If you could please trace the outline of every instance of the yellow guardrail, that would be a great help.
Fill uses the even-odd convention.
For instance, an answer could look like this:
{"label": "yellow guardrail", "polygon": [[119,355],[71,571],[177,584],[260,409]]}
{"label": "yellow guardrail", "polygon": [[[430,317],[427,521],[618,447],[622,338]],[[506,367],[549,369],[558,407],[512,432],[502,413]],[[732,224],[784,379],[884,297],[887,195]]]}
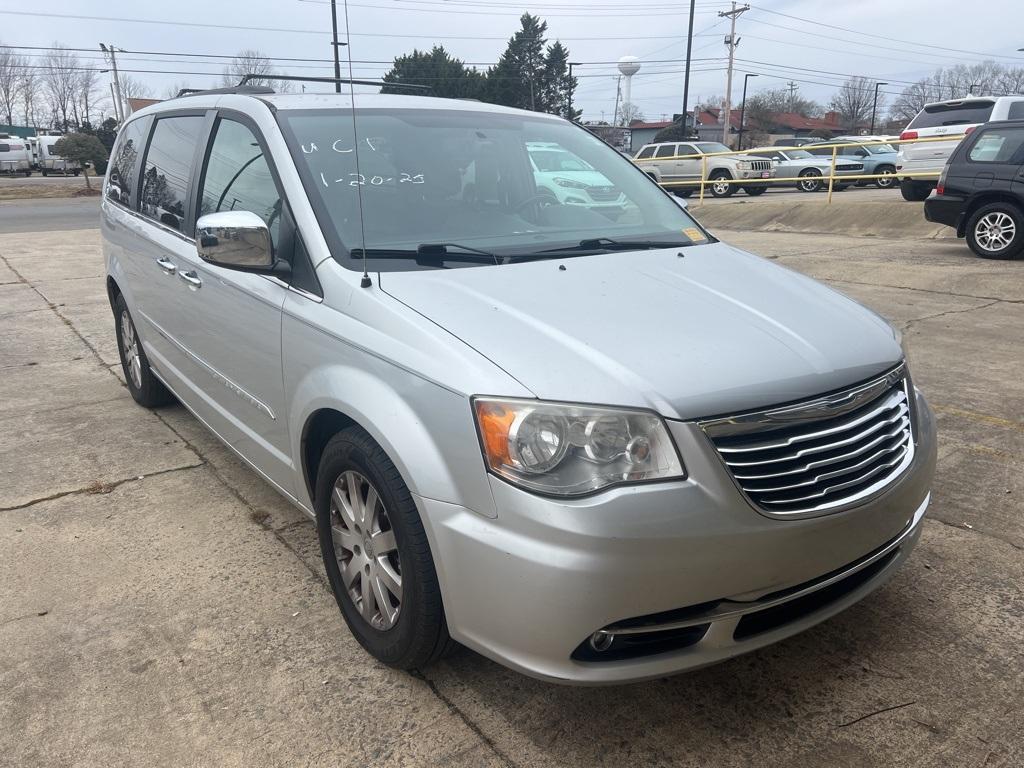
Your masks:
{"label": "yellow guardrail", "polygon": [[893,177],[904,178],[909,177],[938,178],[940,171],[890,173],[886,174],[836,174],[836,162],[842,148],[867,146],[884,144],[889,146],[944,141],[961,141],[967,134],[952,135],[888,141],[876,140],[853,142],[834,143],[827,140],[809,145],[786,147],[778,146],[702,154],[692,154],[653,158],[632,158],[638,166],[669,160],[702,159],[702,178],[697,180],[657,182],[663,187],[700,186],[699,202],[703,204],[705,187],[709,184],[735,184],[743,186],[791,184],[799,184],[799,177],[782,179],[775,177],[763,179],[722,179],[708,180],[708,158],[723,156],[749,155],[756,152],[806,150],[810,148],[827,148],[832,150],[830,172],[827,177],[821,176],[820,181],[828,180],[828,193],[827,202],[831,203],[834,184],[837,180],[844,181],[869,179],[874,180]]}

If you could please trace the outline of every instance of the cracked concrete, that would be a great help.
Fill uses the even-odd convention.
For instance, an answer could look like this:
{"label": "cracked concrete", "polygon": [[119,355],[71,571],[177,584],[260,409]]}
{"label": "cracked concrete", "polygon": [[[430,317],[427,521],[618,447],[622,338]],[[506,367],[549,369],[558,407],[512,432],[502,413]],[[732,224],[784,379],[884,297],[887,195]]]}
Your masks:
{"label": "cracked concrete", "polygon": [[129,400],[117,361],[95,230],[0,236],[0,363],[0,691],[0,765],[187,765],[704,766],[1017,766],[1024,763],[1024,659],[1019,650],[1024,640],[1024,353],[1024,263],[978,263],[961,244],[760,233],[720,233],[727,240],[831,283],[905,327],[914,378],[934,403],[942,432],[933,505],[918,549],[891,584],[829,622],[776,646],[686,676],[612,689],[561,688],[530,680],[466,651],[412,676],[374,664],[350,637],[326,585],[314,528],[178,405],[147,413]]}

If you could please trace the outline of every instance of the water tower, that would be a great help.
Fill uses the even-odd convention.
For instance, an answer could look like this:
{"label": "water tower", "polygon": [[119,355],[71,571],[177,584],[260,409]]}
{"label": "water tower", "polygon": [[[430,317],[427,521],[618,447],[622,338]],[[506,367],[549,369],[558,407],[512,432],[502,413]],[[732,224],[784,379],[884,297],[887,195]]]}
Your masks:
{"label": "water tower", "polygon": [[634,56],[627,56],[620,57],[617,64],[619,72],[624,76],[623,101],[623,105],[631,103],[631,82],[632,76],[638,72],[641,66],[638,58]]}

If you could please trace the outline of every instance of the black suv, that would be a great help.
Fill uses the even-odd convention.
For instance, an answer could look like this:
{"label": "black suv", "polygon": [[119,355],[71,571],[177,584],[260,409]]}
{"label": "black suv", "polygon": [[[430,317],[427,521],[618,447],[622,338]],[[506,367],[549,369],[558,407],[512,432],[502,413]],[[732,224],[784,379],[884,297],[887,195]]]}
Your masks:
{"label": "black suv", "polygon": [[958,237],[965,237],[970,248],[977,256],[993,259],[1010,259],[1019,257],[1024,251],[1024,119],[988,123],[971,132],[956,148],[941,173],[935,194],[924,202],[926,220],[956,228]]}

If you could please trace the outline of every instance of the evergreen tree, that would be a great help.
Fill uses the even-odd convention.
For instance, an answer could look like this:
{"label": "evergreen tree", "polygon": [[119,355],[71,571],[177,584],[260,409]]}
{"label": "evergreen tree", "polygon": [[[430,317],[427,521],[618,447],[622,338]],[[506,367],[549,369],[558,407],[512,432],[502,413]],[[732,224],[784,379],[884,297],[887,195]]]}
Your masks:
{"label": "evergreen tree", "polygon": [[581,113],[573,108],[570,114],[572,98],[578,79],[569,76],[568,67],[569,51],[559,41],[555,41],[548,49],[545,59],[543,78],[544,110],[574,121]]}
{"label": "evergreen tree", "polygon": [[395,58],[393,68],[383,76],[385,83],[425,85],[431,88],[430,93],[386,85],[382,87],[382,93],[397,93],[430,95],[448,98],[480,98],[484,96],[485,82],[484,75],[474,68],[467,68],[461,60],[453,57],[441,46],[434,46],[430,52],[423,52],[415,50],[410,54]]}
{"label": "evergreen tree", "polygon": [[490,68],[487,73],[487,101],[508,106],[539,111],[547,111],[545,101],[545,70],[546,58],[544,54],[546,23],[528,13],[524,13],[520,19],[521,29],[514,34],[496,66]]}

